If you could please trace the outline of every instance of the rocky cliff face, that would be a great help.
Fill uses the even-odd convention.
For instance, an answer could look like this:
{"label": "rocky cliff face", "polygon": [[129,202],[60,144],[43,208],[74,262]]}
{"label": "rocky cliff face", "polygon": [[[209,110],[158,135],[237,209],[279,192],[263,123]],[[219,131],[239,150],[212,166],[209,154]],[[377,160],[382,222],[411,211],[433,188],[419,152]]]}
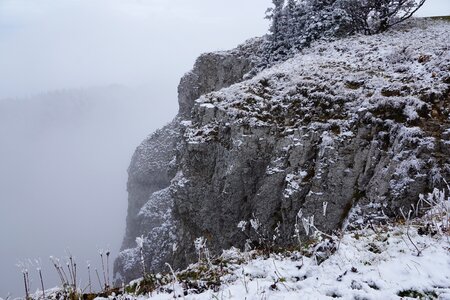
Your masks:
{"label": "rocky cliff face", "polygon": [[[202,55],[197,61],[193,70],[182,79],[179,88],[180,113],[171,123],[145,140],[136,150],[129,169],[129,205],[126,234],[122,251],[115,265],[116,277],[127,281],[140,276],[139,251],[135,243],[136,236],[144,236],[144,248],[147,270],[164,271],[166,261],[176,268],[184,266],[195,259],[194,239],[204,236],[212,252],[217,253],[232,246],[243,247],[245,243],[257,244],[263,241],[286,247],[295,243],[295,227],[305,219],[312,221],[319,230],[328,232],[341,229],[351,210],[360,218],[376,220],[400,215],[400,208],[406,211],[417,202],[419,194],[444,186],[450,179],[450,55],[448,44],[450,25],[438,22],[413,22],[399,31],[377,36],[352,38],[326,44],[319,43],[290,60],[265,70],[250,79],[243,80],[258,59],[253,55],[260,41],[255,40],[232,51]],[[305,240],[307,233],[301,228],[301,238]]]}

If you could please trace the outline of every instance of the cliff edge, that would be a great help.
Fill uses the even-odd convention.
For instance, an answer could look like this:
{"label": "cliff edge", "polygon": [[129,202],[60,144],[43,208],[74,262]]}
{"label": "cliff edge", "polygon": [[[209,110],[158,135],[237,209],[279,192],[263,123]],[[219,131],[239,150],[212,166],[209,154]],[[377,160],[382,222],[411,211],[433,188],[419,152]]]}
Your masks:
{"label": "cliff edge", "polygon": [[[205,54],[199,57],[192,70],[182,78],[178,89],[180,110],[172,122],[150,136],[137,148],[129,167],[127,228],[120,255],[115,263],[116,280],[127,282],[141,276],[140,253],[135,241],[142,236],[147,271],[166,271],[165,262],[178,269],[196,260],[195,239],[204,236],[212,253],[218,253],[233,246],[242,248],[247,244],[257,245],[265,239],[278,246],[286,247],[295,244],[296,225],[302,219],[314,220],[315,227],[325,232],[340,230],[351,220],[349,214],[380,223],[383,219],[400,216],[400,210],[408,211],[420,195],[441,187],[450,179],[450,22],[414,20],[393,31],[378,35],[351,37],[332,42],[317,42],[294,57],[254,74],[261,50],[262,39],[254,39],[231,51]],[[301,238],[307,238],[307,232],[300,230]]]}

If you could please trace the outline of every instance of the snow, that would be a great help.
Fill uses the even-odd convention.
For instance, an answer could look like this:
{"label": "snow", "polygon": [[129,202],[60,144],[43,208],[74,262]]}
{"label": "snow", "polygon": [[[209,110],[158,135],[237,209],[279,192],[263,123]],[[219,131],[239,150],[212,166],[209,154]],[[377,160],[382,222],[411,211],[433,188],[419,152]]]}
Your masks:
{"label": "snow", "polygon": [[174,178],[172,179],[172,183],[176,184],[179,187],[183,187],[190,182],[189,181],[185,176],[184,177],[183,171],[178,171]]}
{"label": "snow", "polygon": [[[218,291],[208,290],[199,294],[189,294],[182,297],[182,284],[176,283],[175,293],[184,299],[300,299],[330,299],[334,298],[351,299],[399,299],[399,293],[409,291],[439,295],[439,299],[450,299],[450,243],[447,236],[439,236],[419,235],[415,226],[408,229],[406,225],[396,226],[381,226],[373,229],[365,228],[345,234],[339,242],[337,251],[319,265],[314,256],[308,257],[295,252],[287,252],[282,254],[258,255],[254,252],[246,253],[233,248],[224,252],[223,256],[243,263],[229,266],[230,273],[221,278],[223,284]],[[155,293],[150,296],[129,297],[128,299],[173,299],[174,293]],[[407,230],[416,245],[423,250],[418,257],[415,248],[406,236]]]}
{"label": "snow", "polygon": [[[288,130],[297,127],[305,122],[312,124],[307,117],[323,114],[329,122],[333,121],[344,128],[363,112],[371,113],[373,118],[377,117],[374,113],[392,110],[411,123],[419,117],[418,111],[430,104],[426,98],[431,95],[444,93],[447,87],[443,80],[449,73],[444,71],[450,67],[450,52],[448,48],[450,24],[444,22],[415,20],[410,23],[382,35],[358,36],[331,42],[318,41],[293,58],[263,71],[252,79],[203,96],[197,100],[196,106],[215,107],[218,111],[217,117],[229,123],[247,123],[251,126],[269,126],[273,124],[284,127]],[[286,119],[297,119],[297,123],[287,125],[282,122]]]}
{"label": "snow", "polygon": [[278,167],[268,167],[266,171],[267,176],[268,175],[272,175],[278,173],[283,173],[284,171],[284,170]]}
{"label": "snow", "polygon": [[215,107],[212,103],[203,103],[199,105],[201,106],[199,107],[203,107],[211,109]]}
{"label": "snow", "polygon": [[329,132],[324,132],[321,137],[322,139],[322,141],[319,150],[319,158],[323,158],[324,154],[327,149],[334,149],[333,145],[334,143],[334,139],[331,137]]}
{"label": "snow", "polygon": [[142,248],[143,248],[144,242],[144,237],[142,236],[138,237],[137,236],[136,241],[137,247]]}
{"label": "snow", "polygon": [[[412,299],[407,296],[423,299],[450,299],[450,196],[444,191],[436,190],[426,195],[420,195],[418,204],[411,213],[416,215],[420,211],[424,212],[421,217],[400,222],[388,221],[382,224],[365,224],[351,212],[349,219],[350,224],[341,235],[329,237],[314,228],[314,215],[304,219],[300,210],[297,216],[304,221],[303,228],[312,235],[310,241],[299,241],[298,251],[267,252],[254,250],[241,251],[235,248],[224,251],[215,264],[213,258],[189,266],[186,270],[165,275],[171,282],[146,295],[138,296],[129,295],[121,296],[110,296],[109,299],[126,300],[167,299],[180,298],[193,300],[214,299],[330,299],[334,298],[347,299]],[[187,286],[201,286],[207,283],[197,276],[194,280],[198,285],[186,285],[186,280],[178,280],[182,274],[198,274],[204,269],[220,277],[220,285],[212,288],[187,289]],[[195,243],[199,253],[208,251],[206,241],[200,237]],[[251,226],[257,230],[260,224],[254,220],[250,220]],[[239,222],[238,229],[247,227],[247,222]],[[327,204],[323,203],[325,214]],[[423,211],[425,205],[428,209]],[[96,298],[102,300],[107,298]]]}
{"label": "snow", "polygon": [[286,187],[283,193],[284,197],[288,198],[301,189],[301,185],[302,181],[308,174],[307,172],[300,170],[296,173],[292,174],[287,174],[285,179],[286,185]]}
{"label": "snow", "polygon": [[180,120],[180,125],[183,127],[187,127],[192,125],[192,121],[188,120],[182,120],[181,122]]}
{"label": "snow", "polygon": [[[400,151],[405,143],[433,148],[435,140],[424,136],[423,129],[407,123],[418,119],[420,109],[431,104],[425,99],[430,95],[444,93],[448,86],[441,80],[449,74],[441,70],[450,70],[450,52],[448,47],[450,23],[417,21],[419,25],[412,27],[404,26],[402,30],[388,32],[385,36],[360,36],[328,43],[318,42],[292,59],[264,71],[248,81],[203,96],[196,101],[196,114],[214,109],[207,122],[195,124],[191,121],[180,121],[185,130],[183,134],[188,144],[204,143],[216,138],[218,127],[215,117],[228,126],[244,123],[254,127],[275,125],[284,128],[284,132],[291,134],[306,123],[311,128],[333,125],[338,127],[340,132],[336,137],[323,131],[320,147],[320,157],[333,146],[337,139],[351,138],[356,134],[350,130],[353,122],[362,116],[387,123],[386,135],[394,137],[393,160],[398,161],[396,172],[399,179],[390,183],[399,192],[406,183],[421,175],[423,164],[412,151]],[[230,261],[220,277],[222,284],[219,288],[185,294],[183,282],[174,279],[181,273],[174,271],[172,283],[146,296],[118,296],[114,299],[172,299],[177,296],[186,299],[323,299],[339,298],[346,299],[399,299],[402,292],[413,291],[423,294],[434,293],[441,299],[450,299],[450,284],[449,199],[444,199],[419,221],[366,226],[362,220],[353,221],[353,228],[335,239],[335,249],[325,247],[326,257],[324,261],[317,251],[327,243],[317,236],[316,247],[308,248],[305,242],[298,249],[310,249],[269,255],[256,251],[240,251],[234,248],[223,252],[222,258]],[[156,236],[171,229],[171,205],[163,216],[154,214],[154,204],[169,198],[170,190],[166,189],[154,194],[139,214],[161,218],[161,226],[152,233]],[[301,189],[302,180],[309,174],[299,169],[295,174],[286,174],[284,195],[286,199]],[[130,269],[139,256],[138,248],[123,250],[125,272]],[[284,172],[283,158],[270,161],[266,171],[269,176]],[[314,216],[299,216],[305,231],[313,231]],[[406,121],[397,123],[391,118],[379,115],[386,111],[398,113]],[[425,224],[432,224],[439,234],[419,234]],[[178,186],[189,184],[180,171],[173,180]],[[233,145],[238,148],[245,145],[246,137],[243,133],[240,139],[233,140]],[[199,252],[207,247],[205,240],[198,238],[196,245]],[[446,197],[436,193],[432,198],[425,197],[420,201],[433,203],[433,199]],[[252,218],[250,224],[256,231],[260,225]],[[243,220],[237,227],[244,230],[248,224]],[[323,202],[323,214],[326,215],[328,203]],[[320,120],[309,120],[314,115],[323,116]],[[320,191],[311,191],[309,195],[323,195]],[[194,270],[204,266],[199,263],[191,266]],[[138,155],[146,157],[153,148]],[[147,168],[146,160],[142,158],[142,169]],[[298,123],[285,124],[286,118]],[[141,248],[146,241],[137,241]],[[450,135],[450,128],[442,132]],[[167,155],[156,151],[153,155]],[[176,129],[170,135],[179,135]],[[172,247],[177,248],[175,238]],[[152,138],[158,139],[158,132]],[[299,145],[293,138],[293,145]],[[161,166],[151,166],[159,170]],[[283,149],[289,151],[289,145]],[[320,169],[315,176],[320,176]]]}
{"label": "snow", "polygon": [[[407,297],[434,299],[450,299],[450,197],[443,191],[435,189],[431,194],[420,196],[419,203],[412,213],[416,213],[426,205],[430,208],[424,212],[423,217],[397,222],[393,221],[376,225],[366,225],[360,220],[348,219],[351,224],[343,234],[330,237],[316,230],[313,224],[313,216],[304,219],[300,211],[298,216],[303,220],[304,229],[312,234],[312,239],[307,243],[299,241],[299,250],[267,253],[255,250],[241,251],[235,248],[224,251],[215,266],[212,258],[189,266],[187,270],[159,276],[156,278],[168,278],[172,282],[147,295],[137,296],[130,295],[110,296],[109,299],[125,300],[166,299],[180,298],[193,300],[214,299],[328,299],[336,298],[345,299],[411,299]],[[198,290],[194,289],[186,289],[186,281],[177,279],[184,274],[199,273],[206,269],[220,277],[220,286]],[[199,253],[208,251],[206,241],[200,237],[195,243]],[[199,287],[207,282],[197,278],[194,279]],[[251,220],[251,226],[257,229],[259,225],[255,220]],[[242,229],[247,226],[247,222],[241,222],[238,227]],[[96,298],[100,300],[107,298]]]}

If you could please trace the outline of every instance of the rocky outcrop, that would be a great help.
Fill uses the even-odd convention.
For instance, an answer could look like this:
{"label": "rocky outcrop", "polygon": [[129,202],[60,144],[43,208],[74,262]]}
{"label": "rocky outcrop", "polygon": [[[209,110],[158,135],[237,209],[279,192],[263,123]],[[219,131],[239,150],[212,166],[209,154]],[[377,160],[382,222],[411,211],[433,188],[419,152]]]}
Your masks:
{"label": "rocky outcrop", "polygon": [[[127,188],[129,196],[129,202],[127,216],[126,232],[122,245],[122,250],[115,262],[114,268],[118,284],[124,280],[128,281],[142,276],[142,268],[140,264],[140,251],[136,246],[136,237],[147,236],[145,240],[147,256],[152,256],[152,268],[162,268],[165,262],[170,260],[170,250],[174,241],[171,211],[173,207],[173,202],[168,192],[170,184],[176,170],[176,151],[178,142],[181,137],[179,125],[179,119],[175,118],[173,121],[144,140],[134,153],[128,172],[129,176]],[[151,236],[152,244],[147,242]]]}
{"label": "rocky outcrop", "polygon": [[194,101],[198,99],[201,95],[227,87],[243,80],[246,75],[249,76],[249,72],[255,67],[259,60],[258,54],[263,39],[259,38],[255,38],[250,40],[236,48],[230,51],[215,52],[202,54],[197,60],[192,70],[183,76],[178,87],[179,115],[185,118],[190,118],[191,110],[194,105]]}
{"label": "rocky outcrop", "polygon": [[142,275],[140,252],[136,245],[136,238],[143,236],[148,268],[149,272],[163,269],[166,262],[174,263],[172,254],[177,244],[176,222],[173,217],[174,201],[172,195],[173,185],[181,184],[184,179],[178,168],[177,154],[181,145],[183,129],[190,117],[194,101],[204,94],[224,88],[241,81],[246,77],[250,77],[249,73],[253,68],[258,60],[257,52],[263,39],[257,38],[250,40],[233,50],[203,54],[197,60],[192,71],[184,75],[180,82],[178,89],[179,112],[177,117],[168,125],[154,133],[141,143],[135,152],[128,170],[129,176],[127,187],[129,198],[126,232],[122,245],[122,250],[115,262],[115,276],[118,283],[122,281],[129,281]]}
{"label": "rocky outcrop", "polygon": [[446,36],[450,29],[449,23],[416,23],[405,31],[388,33],[380,36],[350,38],[328,44],[319,43],[296,57],[261,72],[252,78],[236,84],[251,67],[251,63],[230,53],[205,55],[197,61],[194,71],[184,77],[180,85],[180,114],[172,123],[146,140],[136,151],[129,170],[129,212],[123,250],[116,263],[115,273],[128,280],[139,275],[139,259],[134,239],[143,234],[147,270],[164,271],[164,262],[169,262],[177,269],[195,260],[194,239],[205,236],[211,252],[217,253],[232,246],[241,247],[245,244],[272,243],[283,247],[296,243],[295,228],[301,228],[301,238],[306,239],[308,234],[299,224],[306,219],[323,232],[340,230],[352,210],[359,220],[379,220],[400,215],[400,209],[407,210],[417,202],[419,194],[443,187],[450,179],[450,55]]}

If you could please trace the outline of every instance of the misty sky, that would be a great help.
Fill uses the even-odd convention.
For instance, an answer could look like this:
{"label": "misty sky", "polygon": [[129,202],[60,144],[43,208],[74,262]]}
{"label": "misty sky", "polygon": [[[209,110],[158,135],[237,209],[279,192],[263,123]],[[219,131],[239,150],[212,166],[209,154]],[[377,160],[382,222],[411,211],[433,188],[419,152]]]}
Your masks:
{"label": "misty sky", "polygon": [[[223,1],[201,0],[22,0],[0,0],[0,97],[24,95],[53,89],[115,83],[132,85],[149,84],[172,89],[182,74],[189,69],[198,53],[210,50],[226,49],[250,37],[264,33],[268,24],[262,19],[265,9],[270,6],[271,0],[233,0]],[[418,15],[450,15],[450,0],[428,0]]]}
{"label": "misty sky", "polygon": [[[0,0],[0,98],[27,97],[19,100],[0,101],[0,297],[6,297],[10,291],[15,297],[23,294],[21,275],[15,264],[20,260],[42,258],[46,288],[58,285],[56,274],[48,263],[49,254],[65,258],[67,249],[76,256],[82,273],[86,272],[86,260],[98,267],[98,249],[109,247],[116,255],[124,234],[127,203],[126,185],[127,177],[126,171],[134,149],[146,135],[170,121],[177,112],[177,85],[181,76],[191,68],[197,56],[202,52],[229,49],[251,37],[264,34],[269,26],[262,16],[271,2],[262,0],[216,2],[209,0],[150,0],[144,1],[120,0]],[[35,268],[31,267],[33,292],[38,288]]]}
{"label": "misty sky", "polygon": [[[150,132],[166,123],[175,115],[177,107],[177,85],[181,76],[191,68],[196,57],[202,52],[229,49],[248,38],[264,34],[269,25],[263,17],[270,0],[31,0],[0,0],[0,98],[29,97],[13,104],[0,102],[0,297],[5,297],[9,291],[18,296],[23,289],[20,274],[15,264],[20,259],[41,257],[45,262],[49,255],[64,256],[64,250],[68,248],[84,263],[85,259],[95,260],[97,248],[109,246],[117,253],[124,232],[126,208],[126,169],[135,146]],[[429,0],[418,15],[450,15],[450,0]],[[58,284],[51,275],[47,275],[52,286]],[[46,92],[68,88],[61,94]]]}
{"label": "misty sky", "polygon": [[0,0],[0,97],[23,95],[52,89],[116,83],[130,85],[149,84],[172,89],[172,93],[176,96],[176,85],[181,75],[190,69],[196,56],[202,52],[221,49],[227,49],[253,36],[263,34],[267,28],[267,23],[263,18],[265,10],[270,4],[270,0],[222,1],[199,0]]}

